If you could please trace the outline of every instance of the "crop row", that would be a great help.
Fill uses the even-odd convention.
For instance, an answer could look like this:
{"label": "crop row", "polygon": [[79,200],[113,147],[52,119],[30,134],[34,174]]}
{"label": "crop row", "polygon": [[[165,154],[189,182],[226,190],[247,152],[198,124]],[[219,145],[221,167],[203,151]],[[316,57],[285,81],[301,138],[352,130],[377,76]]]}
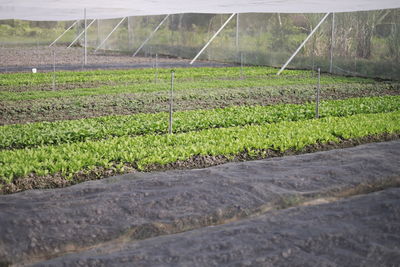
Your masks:
{"label": "crop row", "polygon": [[[77,72],[59,71],[55,72],[57,84],[81,83],[99,83],[120,82],[120,81],[137,83],[154,82],[156,69],[148,69],[116,70],[77,71]],[[177,68],[176,71],[179,75],[180,79],[185,80],[185,79],[196,80],[222,78],[240,78],[242,72],[240,67],[226,67],[222,68]],[[0,86],[27,86],[51,84],[53,77],[53,72],[46,73],[13,73],[0,76]],[[242,70],[245,77],[255,77],[276,74],[277,69],[268,67],[244,67]],[[169,80],[171,69],[158,68],[157,73],[158,80]],[[282,75],[287,76],[294,76],[305,75],[310,76],[311,72],[302,70],[288,70]]]}
{"label": "crop row", "polygon": [[[19,125],[0,126],[0,149],[9,149],[40,146],[102,139],[118,136],[128,136],[151,134],[161,134],[167,132],[168,124],[168,114],[164,112],[153,114],[139,114],[124,116],[108,116],[97,118],[51,122],[43,122]],[[286,104],[269,106],[244,106],[223,108],[208,110],[198,110],[174,112],[174,133],[204,130],[210,128],[222,128],[252,124],[258,124],[273,123],[283,121],[295,121],[315,118],[315,104],[304,104],[300,105]],[[320,117],[339,116],[347,116],[357,114],[376,113],[396,111],[400,109],[400,96],[387,96],[385,97],[370,97],[346,99],[347,100],[325,101],[321,102],[320,111]]]}
{"label": "crop row", "polygon": [[171,135],[149,135],[134,137],[119,137],[98,141],[91,141],[53,146],[44,146],[38,148],[0,151],[0,178],[5,183],[11,183],[15,178],[27,176],[32,173],[38,176],[60,173],[64,176],[71,176],[78,172],[94,171],[100,166],[107,169],[114,168],[123,171],[124,165],[128,164],[140,170],[144,170],[154,164],[161,165],[189,159],[194,156],[201,155],[208,155],[212,156],[223,155],[231,158],[241,153],[257,154],[261,150],[270,149],[280,151],[285,151],[291,149],[300,150],[306,146],[318,143],[338,142],[341,138],[345,139],[362,137],[384,133],[400,133],[400,111],[390,113],[364,114],[345,117],[329,117],[317,120],[309,120],[293,122],[281,122],[273,124],[259,125],[249,125],[242,127],[221,128]]}
{"label": "crop row", "polygon": [[[88,96],[128,93],[147,92],[157,92],[170,90],[169,84],[165,83],[148,83],[144,84],[135,84],[112,86],[107,85],[94,88],[80,88],[72,90],[52,91],[36,91],[14,92],[0,91],[0,100],[7,101],[15,101],[65,97]],[[223,88],[227,89],[236,88],[253,88],[269,86],[277,86],[300,85],[315,84],[316,82],[315,78],[309,77],[295,77],[275,76],[270,78],[254,78],[242,80],[221,80],[199,81],[182,81],[177,80],[173,90],[205,89],[212,89]],[[361,82],[368,83],[372,83],[372,80],[357,78],[346,78],[338,76],[323,76],[321,79],[321,84],[325,85],[347,83],[357,83]]]}

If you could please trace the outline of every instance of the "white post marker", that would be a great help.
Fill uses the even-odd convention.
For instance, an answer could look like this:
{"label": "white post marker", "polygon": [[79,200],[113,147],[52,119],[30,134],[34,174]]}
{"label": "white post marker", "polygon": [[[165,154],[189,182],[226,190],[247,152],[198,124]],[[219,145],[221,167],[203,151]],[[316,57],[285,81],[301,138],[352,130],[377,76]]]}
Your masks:
{"label": "white post marker", "polygon": [[53,46],[60,38],[74,26],[78,21],[77,19],[72,25],[68,28],[58,37],[49,45],[49,47]]}
{"label": "white post marker", "polygon": [[280,75],[281,73],[293,59],[301,49],[312,36],[320,26],[326,19],[329,15],[331,13],[326,13],[325,15],[313,30],[302,43],[288,60],[282,67],[278,72],[277,75]]}
{"label": "white post marker", "polygon": [[32,73],[35,73],[33,74],[37,73],[37,69],[36,68],[32,68]]}
{"label": "white post marker", "polygon": [[190,63],[191,66],[203,52],[215,38],[223,29],[230,21],[236,14],[237,13],[233,13],[227,20],[213,36],[207,43],[193,59]]}
{"label": "white post marker", "polygon": [[153,31],[149,36],[139,47],[134,53],[132,56],[135,57],[137,54],[143,47],[153,36],[162,25],[167,19],[170,15],[169,13],[167,16],[166,14],[166,16]]}
{"label": "white post marker", "polygon": [[99,48],[103,46],[103,45],[110,37],[116,30],[120,25],[127,17],[123,17],[125,18],[122,18],[119,22],[107,36],[95,50],[94,52],[96,53]]}

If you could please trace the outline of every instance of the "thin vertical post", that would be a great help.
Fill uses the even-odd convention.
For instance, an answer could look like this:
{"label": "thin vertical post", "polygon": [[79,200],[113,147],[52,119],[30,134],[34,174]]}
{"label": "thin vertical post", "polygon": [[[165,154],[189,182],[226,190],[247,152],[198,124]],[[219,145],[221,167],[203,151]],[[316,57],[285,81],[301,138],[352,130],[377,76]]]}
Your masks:
{"label": "thin vertical post", "polygon": [[87,63],[87,23],[86,12],[86,8],[84,8],[84,21],[85,25],[84,36],[84,65],[88,64]]}
{"label": "thin vertical post", "polygon": [[332,20],[331,39],[330,56],[330,67],[329,72],[332,73],[333,67],[333,59],[334,43],[334,37],[335,21],[335,13],[332,13]]}
{"label": "thin vertical post", "polygon": [[319,109],[320,93],[320,68],[318,68],[318,82],[317,86],[316,99],[316,117],[318,120],[319,116]]}
{"label": "thin vertical post", "polygon": [[169,131],[168,129],[169,134],[172,134],[173,114],[173,96],[174,78],[174,71],[171,71],[171,84],[170,95],[169,112]]}
{"label": "thin vertical post", "polygon": [[56,77],[55,70],[55,60],[56,62],[55,58],[56,58],[55,54],[55,50],[53,48],[52,52],[53,56],[53,78],[52,87],[54,91],[55,89],[55,81]]}
{"label": "thin vertical post", "polygon": [[237,13],[233,13],[219,29],[212,37],[207,43],[193,59],[190,63],[191,66],[203,52],[215,38],[223,29],[230,21],[236,14]]}
{"label": "thin vertical post", "polygon": [[297,49],[293,54],[281,68],[278,72],[277,75],[280,75],[281,73],[293,59],[301,49],[306,43],[313,35],[315,32],[326,19],[330,13],[326,13],[325,15],[317,25],[307,37]]}

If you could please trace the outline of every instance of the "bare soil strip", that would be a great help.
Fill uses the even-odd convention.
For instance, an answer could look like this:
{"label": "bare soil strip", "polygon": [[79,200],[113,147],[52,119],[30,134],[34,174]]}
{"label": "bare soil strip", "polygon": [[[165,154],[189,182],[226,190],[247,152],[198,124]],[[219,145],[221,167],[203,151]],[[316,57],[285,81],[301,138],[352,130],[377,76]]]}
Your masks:
{"label": "bare soil strip", "polygon": [[40,263],[40,266],[151,266],[397,266],[400,261],[400,188],[394,188],[366,195],[358,196],[332,203],[275,211],[253,218],[214,227],[210,227],[173,235],[159,237],[137,242],[129,242],[119,246],[110,245],[81,253],[67,255],[45,262]]}
{"label": "bare soil strip", "polygon": [[[375,203],[369,200],[358,210],[342,210],[336,203],[338,215],[330,215],[320,208],[306,212],[304,216],[309,221],[299,224],[307,228],[303,235],[300,228],[293,232],[293,238],[286,238],[296,221],[288,213],[287,225],[277,219],[275,227],[284,226],[281,230],[270,231],[268,225],[271,215],[264,216],[257,224],[260,228],[249,228],[235,238],[229,234],[223,240],[224,229],[212,239],[213,233],[208,234],[210,239],[202,239],[210,227],[191,239],[194,232],[186,233],[189,237],[183,244],[178,242],[179,236],[162,237],[157,241],[131,242],[159,236],[178,233],[213,225],[223,224],[256,215],[269,210],[281,209],[322,198],[347,196],[399,185],[400,163],[400,141],[367,144],[351,148],[264,160],[233,163],[202,169],[129,174],[96,181],[92,181],[61,189],[27,191],[11,195],[0,195],[0,258],[4,263],[25,264],[38,262],[71,253],[76,253],[113,244],[117,254],[108,254],[112,251],[106,247],[107,256],[96,255],[96,262],[89,259],[94,255],[91,251],[62,259],[55,263],[68,262],[75,266],[80,257],[85,265],[112,264],[120,265],[126,254],[139,256],[128,260],[145,265],[157,265],[151,261],[159,259],[161,264],[167,264],[171,257],[185,265],[187,260],[198,265],[219,265],[226,243],[226,264],[234,265],[236,256],[240,259],[252,260],[267,254],[254,248],[266,246],[275,235],[279,242],[271,248],[272,252],[302,253],[303,249],[295,249],[296,234],[301,234],[305,241],[310,237],[310,251],[329,253],[329,246],[325,247],[323,241],[332,246],[338,242],[355,250],[347,256],[357,260],[359,253],[371,253],[372,260],[388,260],[389,251],[380,258],[374,257],[380,248],[367,247],[368,241],[361,252],[357,250],[359,240],[395,231],[399,232],[399,199],[388,199],[397,202],[395,210],[393,215],[383,214],[374,208]],[[345,226],[344,215],[355,214],[347,220],[364,220],[373,211],[383,218],[371,226],[372,231],[365,229],[368,225]],[[245,236],[253,231],[266,236],[253,242],[266,242],[265,244],[251,243],[253,236]],[[207,257],[208,250],[216,252],[217,261]],[[317,227],[316,239],[311,235],[313,227]],[[329,230],[338,223],[331,237]],[[382,237],[385,242],[392,242],[389,237]],[[221,239],[222,244],[214,247],[215,242]],[[332,255],[340,254],[342,246],[336,253],[333,249]],[[390,243],[384,243],[384,249],[389,247]],[[291,247],[291,252],[281,249]],[[132,248],[141,249],[136,253]],[[172,250],[168,253],[169,243]],[[187,247],[186,242],[193,244]],[[147,244],[161,244],[152,246]]]}
{"label": "bare soil strip", "polygon": [[[77,47],[66,48],[65,46],[55,46],[51,48],[47,46],[39,46],[35,47],[0,47],[0,73],[13,72],[31,72],[31,68],[36,68],[40,72],[53,71],[53,50],[55,51],[56,59],[55,57],[56,70],[111,69],[119,69],[150,68],[155,66],[155,55],[150,55],[147,57],[141,57],[139,56],[133,57],[129,54],[109,51],[102,53],[100,52],[95,54],[92,50],[88,50],[88,64],[83,67],[83,48]],[[170,58],[159,55],[158,60],[158,66],[162,68],[187,67],[208,67],[228,66],[233,64],[218,63],[220,62],[198,61],[192,66],[189,59]]]}

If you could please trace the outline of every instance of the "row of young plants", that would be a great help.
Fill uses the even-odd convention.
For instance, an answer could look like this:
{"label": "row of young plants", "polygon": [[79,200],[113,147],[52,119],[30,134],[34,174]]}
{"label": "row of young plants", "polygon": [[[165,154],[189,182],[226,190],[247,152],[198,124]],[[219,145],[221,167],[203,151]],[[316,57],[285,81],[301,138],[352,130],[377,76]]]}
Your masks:
{"label": "row of young plants", "polygon": [[[155,113],[168,111],[169,103],[169,91],[159,92],[104,95],[70,97],[15,101],[0,101],[0,125],[4,125],[45,121],[74,120],[83,118],[143,113]],[[181,111],[196,109],[208,109],[232,106],[246,105],[250,106],[259,105],[274,105],[278,103],[304,103],[315,100],[315,85],[286,85],[284,86],[270,86],[254,88],[234,88],[227,90],[223,88],[193,90],[182,90],[174,92],[174,109]],[[370,84],[348,83],[346,84],[330,84],[321,88],[321,99],[330,100],[353,97],[400,95],[400,83],[376,83]]]}
{"label": "row of young plants", "polygon": [[[148,69],[114,70],[102,70],[80,71],[75,72],[67,71],[55,71],[57,84],[84,83],[100,83],[119,82],[121,81],[139,83],[154,82],[156,69],[146,68]],[[277,69],[269,67],[228,67],[214,68],[206,67],[204,68],[177,68],[176,72],[182,80],[188,79],[191,80],[214,79],[220,78],[231,79],[235,79],[240,78],[242,74],[248,77],[256,77],[269,75],[273,75],[277,73]],[[41,85],[52,84],[53,76],[51,71],[46,73],[15,73],[5,74],[0,76],[0,87]],[[310,76],[312,72],[303,70],[287,70],[281,75],[286,76]],[[157,71],[157,78],[160,80],[169,80],[171,69],[159,68]]]}
{"label": "row of young plants", "polygon": [[[0,127],[0,149],[10,149],[86,141],[104,139],[119,136],[130,136],[152,134],[163,134],[168,132],[168,113],[163,112],[154,114],[140,114],[121,116],[110,116],[87,119],[10,125]],[[292,104],[286,104],[267,106],[236,106],[220,109],[183,111],[174,113],[174,132],[177,133],[202,130],[212,128],[223,128],[236,126],[255,125],[285,121],[295,121],[315,118],[315,105],[310,103],[298,105]],[[320,117],[334,116],[339,117],[360,114],[389,112],[400,110],[400,96],[387,96],[383,97],[375,97],[353,98],[342,100],[322,101],[320,107]]]}
{"label": "row of young plants", "polygon": [[[145,83],[143,84],[135,84],[111,86],[107,85],[93,88],[79,88],[71,90],[51,91],[32,91],[16,92],[0,91],[0,100],[5,101],[15,101],[41,99],[66,97],[89,96],[128,93],[169,91],[170,87],[168,83]],[[215,79],[200,81],[179,81],[179,76],[177,76],[177,82],[175,83],[174,90],[205,89],[211,89],[222,88],[226,89],[237,88],[253,88],[269,86],[279,86],[300,85],[315,84],[316,82],[315,78],[309,77],[299,77],[275,76],[268,78],[251,78],[243,80],[215,80]],[[321,84],[323,85],[347,83],[373,83],[371,79],[366,79],[351,77],[333,76],[327,75],[321,77]]]}
{"label": "row of young plants", "polygon": [[216,156],[221,155],[231,158],[241,153],[246,152],[251,155],[255,155],[264,150],[270,149],[283,152],[290,149],[300,150],[307,146],[319,143],[338,142],[342,139],[357,138],[384,133],[400,133],[400,111],[390,113],[366,114],[360,114],[347,117],[331,117],[293,122],[284,121],[278,123],[259,125],[249,125],[237,127],[210,129],[200,131],[169,135],[148,135],[133,137],[124,136],[98,141],[90,141],[52,146],[43,146],[38,148],[0,151],[0,178],[3,183],[11,183],[14,179],[25,177],[30,174],[38,176],[51,175],[59,173],[63,176],[72,178],[74,174],[94,171],[100,167],[107,169],[115,168],[119,171],[124,171],[124,166],[129,165],[140,170],[145,170],[154,164],[161,165],[190,159],[191,157],[205,155]]}

